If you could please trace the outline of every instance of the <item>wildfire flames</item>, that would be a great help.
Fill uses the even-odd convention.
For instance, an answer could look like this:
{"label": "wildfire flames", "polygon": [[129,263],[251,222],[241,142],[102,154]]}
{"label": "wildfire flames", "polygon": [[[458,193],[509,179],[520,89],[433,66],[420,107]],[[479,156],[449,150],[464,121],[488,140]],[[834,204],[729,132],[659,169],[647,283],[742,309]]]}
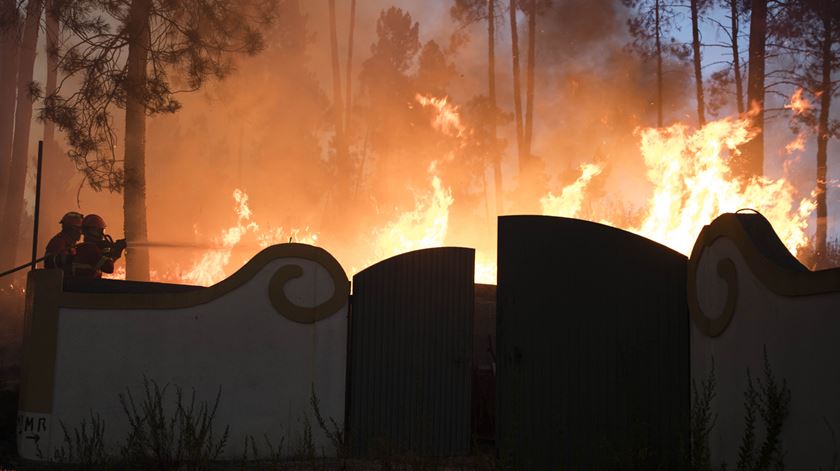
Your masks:
{"label": "wildfire flames", "polygon": [[563,188],[559,196],[555,196],[550,192],[544,197],[540,201],[544,215],[552,216],[575,217],[579,212],[584,199],[586,187],[592,178],[600,174],[602,169],[599,165],[593,164],[584,164],[580,166],[581,172],[581,176],[573,183]]}
{"label": "wildfire flames", "polygon": [[431,107],[437,111],[432,121],[432,126],[437,130],[447,135],[454,137],[461,137],[465,135],[466,129],[462,123],[457,107],[448,103],[448,97],[439,98],[426,96],[418,94],[415,97],[416,101],[425,107]]}
{"label": "wildfire flames", "polygon": [[798,134],[796,138],[785,146],[785,149],[788,155],[798,151],[803,151],[805,148],[805,142],[806,136],[804,132]]}
{"label": "wildfire flames", "polygon": [[799,87],[793,94],[790,99],[790,102],[784,106],[785,109],[789,109],[793,111],[795,115],[800,115],[807,112],[811,109],[811,103],[806,99],[802,97],[803,89]]}
{"label": "wildfire flames", "polygon": [[[684,254],[688,255],[702,227],[720,214],[746,208],[757,210],[766,216],[791,253],[797,254],[808,242],[807,229],[809,216],[815,209],[813,196],[797,199],[795,188],[785,179],[756,178],[746,182],[734,177],[730,167],[732,156],[738,155],[738,148],[752,138],[749,116],[738,119],[728,118],[711,122],[694,131],[684,124],[676,124],[666,128],[651,128],[640,130],[641,150],[647,170],[647,178],[654,186],[653,194],[648,201],[645,216],[640,226],[622,228],[666,245]],[[600,172],[600,167],[585,163],[581,168],[582,174],[575,182],[563,189],[559,197],[550,193],[541,199],[544,214],[573,217],[578,213],[588,182]],[[804,148],[804,138],[798,137],[788,148],[789,152]],[[790,106],[795,109],[805,109],[809,105],[800,98]]]}
{"label": "wildfire flames", "polygon": [[441,179],[435,175],[431,179],[432,192],[417,198],[415,210],[402,213],[396,220],[384,227],[373,231],[374,239],[374,254],[379,260],[410,251],[426,248],[439,247],[443,245],[447,231],[449,208],[453,202],[450,189],[442,187]]}
{"label": "wildfire flames", "polygon": [[[179,270],[160,272],[153,269],[150,274],[150,280],[162,282],[173,282],[206,286],[214,284],[222,280],[230,273],[241,267],[252,256],[255,251],[276,244],[286,242],[295,242],[316,245],[318,240],[318,234],[307,227],[303,229],[293,229],[287,232],[281,227],[268,226],[263,228],[253,219],[254,215],[248,204],[248,194],[237,188],[233,193],[235,203],[234,212],[238,218],[235,225],[222,230],[219,236],[213,239],[214,248],[204,251],[190,268],[184,271]],[[115,279],[125,279],[126,274],[124,265],[119,265],[113,274],[105,274],[102,278]],[[247,256],[236,260],[237,264],[232,262],[233,256],[237,249],[241,249]],[[249,237],[255,243],[242,244]]]}
{"label": "wildfire flames", "polygon": [[[648,179],[653,188],[638,226],[622,228],[666,245],[684,254],[689,253],[702,227],[722,213],[748,208],[761,212],[770,222],[789,250],[796,255],[808,242],[808,218],[815,209],[813,195],[798,199],[795,188],[785,179],[756,178],[746,181],[734,177],[730,164],[740,147],[752,137],[749,116],[712,121],[698,130],[679,123],[663,128],[645,128],[637,131]],[[430,190],[415,196],[415,207],[400,214],[389,223],[371,230],[368,264],[408,251],[446,245],[450,208],[453,203],[452,191],[437,172],[437,160],[428,167]],[[260,248],[290,240],[315,245],[319,235],[307,229],[286,232],[282,228],[262,227],[255,221],[245,192],[238,189],[233,192],[236,224],[222,231],[213,241],[219,246],[201,254],[191,268],[175,276],[154,274],[153,278],[207,286],[222,280],[229,272],[245,263],[255,250],[241,251],[246,256],[233,260],[237,249],[248,249],[242,242],[247,235]],[[540,199],[543,215],[579,217],[589,184],[603,169],[600,164],[586,163],[580,166],[580,176],[556,194],[550,192]],[[417,95],[417,102],[433,111],[432,124],[436,130],[462,142],[472,134],[461,121],[457,108],[448,103],[447,99]],[[477,250],[475,278],[477,282],[495,283],[496,273],[495,254]],[[800,93],[794,95],[788,107],[798,113],[807,110],[810,105]],[[798,136],[787,148],[789,154],[804,148],[804,136]],[[602,218],[601,223],[612,224]]]}
{"label": "wildfire flames", "polygon": [[[230,263],[233,252],[247,234],[253,234],[257,242],[257,247],[264,248],[274,244],[291,241],[313,245],[317,243],[318,235],[307,228],[302,230],[294,229],[287,233],[280,227],[270,227],[263,229],[253,219],[253,213],[248,205],[248,194],[237,188],[233,193],[233,197],[236,203],[234,210],[237,216],[237,221],[235,226],[225,229],[215,241],[221,248],[206,251],[192,267],[180,276],[181,280],[187,283],[205,286],[209,286],[223,279],[227,276],[225,269]],[[238,269],[247,259],[240,261]]]}
{"label": "wildfire flames", "polygon": [[641,149],[648,172],[648,179],[656,186],[649,201],[646,215],[640,227],[627,229],[668,246],[685,254],[689,253],[701,228],[722,213],[748,208],[761,212],[771,223],[781,239],[792,253],[797,254],[807,243],[807,219],[816,207],[811,197],[797,200],[795,188],[785,179],[754,178],[746,182],[734,177],[730,167],[731,157],[738,154],[738,148],[752,137],[749,117],[737,119],[727,118],[711,122],[694,132],[681,123],[662,129],[646,129],[641,131]]}

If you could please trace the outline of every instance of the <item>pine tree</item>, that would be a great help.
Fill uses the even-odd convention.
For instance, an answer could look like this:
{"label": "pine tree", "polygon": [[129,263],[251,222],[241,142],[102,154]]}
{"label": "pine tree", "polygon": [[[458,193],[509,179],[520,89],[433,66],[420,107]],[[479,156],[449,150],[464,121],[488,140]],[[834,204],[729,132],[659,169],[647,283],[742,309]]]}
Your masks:
{"label": "pine tree", "polygon": [[[65,18],[66,26],[77,39],[58,52],[64,74],[82,82],[77,90],[59,90],[52,96],[46,98],[42,116],[66,132],[70,148],[69,155],[83,171],[87,183],[95,190],[123,191],[125,235],[130,245],[147,239],[146,209],[145,144],[146,119],[150,114],[175,112],[181,107],[175,96],[179,90],[198,90],[208,79],[225,77],[231,69],[230,52],[254,54],[262,48],[262,36],[256,28],[266,25],[273,17],[276,2],[269,0],[187,0],[176,2],[161,0],[84,0],[70,4]],[[145,281],[149,276],[149,260],[147,249],[134,248],[127,253],[127,278]],[[115,108],[125,109],[124,154],[121,160],[116,155],[117,131],[114,127],[113,112]],[[178,83],[171,75],[174,70],[178,76]]]}

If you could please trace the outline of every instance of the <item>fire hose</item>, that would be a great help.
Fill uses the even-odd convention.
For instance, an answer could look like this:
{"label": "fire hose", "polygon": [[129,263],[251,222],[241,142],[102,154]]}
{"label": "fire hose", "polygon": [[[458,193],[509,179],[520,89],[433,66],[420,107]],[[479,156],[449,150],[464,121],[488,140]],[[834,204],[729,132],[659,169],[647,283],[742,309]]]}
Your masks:
{"label": "fire hose", "polygon": [[[0,278],[4,277],[8,275],[32,266],[33,266],[33,262],[28,262],[26,263],[14,268],[1,273],[0,274]],[[46,257],[42,257],[35,260],[34,263],[35,264],[42,262]]]}
{"label": "fire hose", "polygon": [[[235,247],[226,247],[215,244],[201,244],[181,243],[159,242],[147,242],[130,243],[130,247],[137,248],[162,248],[183,249],[216,250],[247,249],[262,248],[261,246],[247,245],[238,245]],[[45,256],[37,259],[0,273],[0,278],[4,277],[44,261]],[[118,244],[123,245],[123,249],[128,248],[124,238],[116,241],[110,240],[106,240],[107,245],[115,248]]]}

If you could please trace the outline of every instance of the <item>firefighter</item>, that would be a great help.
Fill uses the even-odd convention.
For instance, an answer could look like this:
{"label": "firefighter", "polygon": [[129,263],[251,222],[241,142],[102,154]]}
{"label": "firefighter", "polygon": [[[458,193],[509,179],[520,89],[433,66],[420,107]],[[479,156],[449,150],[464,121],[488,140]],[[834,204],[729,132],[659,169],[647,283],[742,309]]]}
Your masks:
{"label": "firefighter", "polygon": [[114,242],[112,238],[104,233],[106,225],[103,218],[95,214],[90,214],[84,217],[82,224],[82,232],[84,236],[84,242],[77,246],[72,272],[73,276],[81,278],[101,278],[103,272],[110,274],[114,272],[114,261],[120,258],[126,246],[124,239]]}
{"label": "firefighter", "polygon": [[76,245],[82,234],[83,214],[74,211],[66,213],[59,222],[61,225],[61,231],[52,238],[47,245],[44,258],[44,267],[49,269],[60,268],[65,270],[71,268],[76,251]]}

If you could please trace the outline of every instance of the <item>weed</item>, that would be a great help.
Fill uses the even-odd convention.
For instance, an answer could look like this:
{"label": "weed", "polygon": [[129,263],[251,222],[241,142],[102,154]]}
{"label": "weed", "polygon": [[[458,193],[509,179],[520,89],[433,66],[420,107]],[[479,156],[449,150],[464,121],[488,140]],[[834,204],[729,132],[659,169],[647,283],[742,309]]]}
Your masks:
{"label": "weed", "polygon": [[782,450],[781,435],[782,428],[788,415],[791,394],[784,379],[779,385],[776,380],[771,368],[765,347],[763,354],[764,360],[764,381],[758,380],[759,393],[758,411],[765,428],[765,437],[760,449],[755,465],[747,470],[762,471],[772,469],[783,469],[783,462],[784,454]]}
{"label": "weed", "polygon": [[99,465],[109,461],[104,446],[105,423],[98,414],[90,410],[90,419],[82,419],[79,427],[74,427],[72,436],[63,422],[59,422],[64,436],[62,446],[55,451],[54,460],[59,463],[76,465],[81,469],[86,469],[94,465]]}
{"label": "weed", "polygon": [[712,365],[707,377],[701,383],[699,389],[696,381],[692,378],[692,401],[690,413],[690,470],[695,471],[706,471],[711,470],[709,439],[710,432],[714,428],[717,418],[717,414],[711,414],[711,403],[715,396],[715,384],[714,359]]}
{"label": "weed", "polygon": [[344,458],[348,456],[348,447],[346,441],[346,437],[342,428],[332,416],[328,418],[329,424],[323,417],[319,408],[320,403],[314,391],[314,385],[311,385],[311,391],[310,402],[316,419],[320,428],[325,434],[335,449],[338,458]]}
{"label": "weed", "polygon": [[[747,387],[744,393],[744,429],[736,463],[735,471],[767,471],[784,469],[784,453],[782,449],[781,432],[788,415],[791,395],[790,391],[785,380],[778,382],[772,370],[765,347],[763,354],[763,379],[759,378],[754,379],[747,368]],[[707,471],[712,469],[709,450],[709,437],[718,415],[711,415],[711,402],[715,395],[714,362],[712,368],[698,391],[696,383],[692,382],[693,394],[691,416],[691,449],[690,470]],[[759,447],[757,429],[757,421],[760,417],[764,434]],[[725,462],[720,465],[720,470],[725,470],[728,466]]]}
{"label": "weed", "polygon": [[270,462],[275,464],[280,462],[282,458],[282,451],[285,439],[285,437],[281,437],[280,441],[277,447],[275,448],[269,438],[268,435],[264,435],[264,440],[269,451],[268,458]]}
{"label": "weed", "polygon": [[759,397],[758,393],[755,388],[749,369],[747,371],[747,387],[744,393],[745,423],[744,432],[739,450],[738,459],[736,463],[736,470],[746,470],[751,468],[754,461],[755,437],[756,414],[758,409]]}
{"label": "weed", "polygon": [[[747,374],[747,387],[744,398],[745,412],[745,426],[736,467],[736,471],[766,471],[784,468],[781,434],[782,428],[789,412],[790,392],[784,379],[780,384],[776,379],[771,367],[765,347],[763,354],[763,366],[764,379],[753,379],[748,369]],[[760,446],[758,446],[756,427],[757,417],[763,422],[764,436]]]}
{"label": "weed", "polygon": [[150,465],[160,470],[189,469],[201,469],[220,456],[227,442],[230,427],[225,427],[223,434],[218,439],[214,437],[213,425],[221,394],[220,387],[212,406],[206,401],[197,402],[194,389],[188,402],[185,402],[182,389],[175,385],[175,396],[174,413],[169,414],[165,403],[168,385],[162,388],[154,381],[144,377],[144,388],[145,396],[139,408],[130,391],[119,395],[120,403],[129,421],[130,431],[123,452],[123,458],[128,462]]}
{"label": "weed", "polygon": [[292,454],[292,456],[298,459],[310,461],[314,461],[316,455],[316,451],[312,434],[312,429],[310,420],[308,414],[304,413],[302,415],[302,421],[303,429],[301,434],[297,436],[295,450]]}
{"label": "weed", "polygon": [[267,455],[263,455],[253,436],[247,435],[245,439],[245,443],[240,464],[240,470],[252,469],[255,462],[262,462],[270,465],[272,469],[280,469],[283,459],[283,453],[284,437],[281,437],[279,444],[275,447],[267,435],[263,437],[268,451]]}

